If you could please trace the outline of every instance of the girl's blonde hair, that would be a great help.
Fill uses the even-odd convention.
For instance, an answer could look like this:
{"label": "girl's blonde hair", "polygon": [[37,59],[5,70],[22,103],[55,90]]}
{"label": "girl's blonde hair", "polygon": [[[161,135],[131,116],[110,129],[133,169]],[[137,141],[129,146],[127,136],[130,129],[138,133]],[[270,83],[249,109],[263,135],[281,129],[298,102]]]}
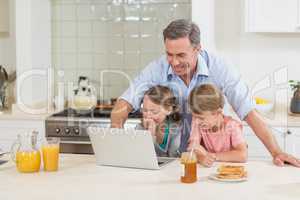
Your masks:
{"label": "girl's blonde hair", "polygon": [[207,111],[215,111],[219,109],[219,108],[223,109],[224,105],[224,97],[220,90],[218,88],[211,84],[203,84],[199,86],[194,88],[191,92],[188,99],[188,103],[190,108],[193,113],[198,114],[202,114],[202,112]]}
{"label": "girl's blonde hair", "polygon": [[167,117],[173,121],[174,122],[179,122],[181,119],[179,111],[180,110],[179,105],[173,93],[169,88],[165,86],[164,86],[159,85],[151,87],[148,91],[146,91],[145,95],[147,95],[153,103],[158,104],[156,105],[161,105],[164,109],[169,110],[171,109],[171,112]]}

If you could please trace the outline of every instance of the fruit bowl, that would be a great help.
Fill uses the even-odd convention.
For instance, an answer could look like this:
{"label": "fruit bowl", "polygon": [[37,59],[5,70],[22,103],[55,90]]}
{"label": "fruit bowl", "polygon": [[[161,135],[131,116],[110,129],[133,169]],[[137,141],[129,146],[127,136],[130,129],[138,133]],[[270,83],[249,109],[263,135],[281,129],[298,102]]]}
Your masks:
{"label": "fruit bowl", "polygon": [[274,104],[270,101],[269,100],[257,97],[253,98],[255,99],[254,104],[255,104],[255,108],[260,112],[267,113],[271,111],[272,111],[272,110],[274,106]]}

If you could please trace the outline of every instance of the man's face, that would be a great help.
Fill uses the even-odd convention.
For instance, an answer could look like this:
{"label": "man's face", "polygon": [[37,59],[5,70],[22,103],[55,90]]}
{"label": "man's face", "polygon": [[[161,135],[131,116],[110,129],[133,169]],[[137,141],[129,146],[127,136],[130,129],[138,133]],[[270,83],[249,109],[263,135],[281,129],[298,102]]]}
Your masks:
{"label": "man's face", "polygon": [[191,45],[190,41],[188,37],[183,37],[185,38],[174,39],[176,40],[166,39],[165,42],[165,46],[167,57],[167,59],[171,66],[174,72],[175,73],[179,76],[185,76],[195,71],[197,60],[198,52],[200,48],[201,47],[197,48]]}

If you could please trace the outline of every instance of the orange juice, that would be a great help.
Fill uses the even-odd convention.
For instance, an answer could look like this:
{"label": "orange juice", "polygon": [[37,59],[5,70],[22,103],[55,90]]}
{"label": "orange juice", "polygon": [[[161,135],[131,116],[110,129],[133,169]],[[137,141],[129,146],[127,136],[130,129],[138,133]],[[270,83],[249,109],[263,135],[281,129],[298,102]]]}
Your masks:
{"label": "orange juice", "polygon": [[59,150],[59,145],[57,144],[50,144],[52,145],[47,145],[42,147],[43,156],[44,168],[45,171],[57,171],[58,169]]}
{"label": "orange juice", "polygon": [[34,172],[38,172],[40,168],[41,158],[40,152],[38,151],[18,151],[16,154],[16,161],[17,169],[21,172],[27,173]]}

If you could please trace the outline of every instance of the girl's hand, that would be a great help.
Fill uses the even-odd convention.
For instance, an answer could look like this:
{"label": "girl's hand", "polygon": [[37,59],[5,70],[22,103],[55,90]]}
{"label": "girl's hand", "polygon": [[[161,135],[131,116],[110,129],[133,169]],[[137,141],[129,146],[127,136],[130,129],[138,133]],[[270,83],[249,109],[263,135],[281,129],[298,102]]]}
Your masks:
{"label": "girl's hand", "polygon": [[[190,146],[186,149],[189,151],[192,151],[193,150],[193,151],[196,155],[197,157],[200,156],[206,156],[208,152],[206,151],[204,147],[199,144],[195,145],[195,144],[191,145],[188,145]],[[194,148],[194,150],[192,149]]]}
{"label": "girl's hand", "polygon": [[206,167],[211,167],[216,160],[216,155],[212,153],[207,153],[207,155],[206,156],[202,156],[198,157],[198,159],[199,163],[205,166]]}
{"label": "girl's hand", "polygon": [[156,126],[157,126],[153,119],[147,118],[148,119],[143,119],[143,127],[151,132],[152,136],[155,137],[156,135],[156,128],[157,130]]}
{"label": "girl's hand", "polygon": [[208,154],[208,153],[205,148],[201,145],[196,145],[195,150],[194,150],[196,154],[204,155],[204,156]]}

